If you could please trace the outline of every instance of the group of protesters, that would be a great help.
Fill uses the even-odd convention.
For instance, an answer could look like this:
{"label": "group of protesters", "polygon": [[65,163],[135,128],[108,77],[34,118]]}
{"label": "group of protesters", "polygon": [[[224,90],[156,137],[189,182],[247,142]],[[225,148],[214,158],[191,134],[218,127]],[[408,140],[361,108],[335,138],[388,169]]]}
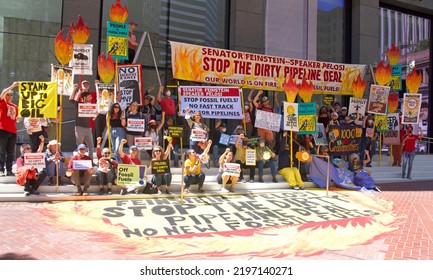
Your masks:
{"label": "group of protesters", "polygon": [[[203,120],[199,110],[193,113],[187,108],[182,116],[177,111],[175,100],[171,96],[171,91],[161,85],[155,97],[147,91],[140,108],[135,100],[126,106],[119,101],[112,103],[106,114],[100,113],[96,118],[82,117],[78,115],[78,104],[92,102],[88,81],[83,81],[80,88],[77,84],[69,100],[76,106],[75,135],[77,147],[72,157],[67,159],[61,149],[61,143],[55,139],[48,142],[45,151],[46,130],[52,120],[46,119],[25,119],[24,123],[29,135],[29,144],[23,144],[20,149],[22,155],[16,161],[17,170],[15,175],[12,171],[15,151],[18,116],[18,108],[12,101],[14,88],[18,86],[17,82],[4,89],[0,97],[0,176],[17,176],[17,183],[24,186],[24,193],[37,195],[39,187],[48,176],[48,185],[62,185],[66,175],[77,188],[75,195],[86,196],[91,183],[92,175],[96,172],[100,195],[113,194],[113,185],[117,185],[121,195],[132,193],[139,193],[150,188],[159,194],[163,193],[162,185],[166,194],[171,194],[172,173],[168,172],[153,174],[150,180],[141,184],[122,185],[117,183],[117,172],[118,164],[143,165],[142,152],[134,141],[136,137],[151,137],[153,148],[147,151],[150,161],[150,170],[153,162],[174,160],[174,167],[179,166],[181,156],[180,149],[187,148],[184,154],[185,175],[183,179],[185,193],[190,192],[191,185],[198,185],[197,192],[205,192],[206,175],[202,167],[213,165],[218,168],[217,182],[222,185],[221,192],[233,192],[237,184],[247,182],[243,169],[249,170],[249,183],[254,183],[256,167],[258,171],[258,183],[264,183],[264,170],[269,168],[273,183],[278,182],[277,174],[282,175],[290,188],[303,189],[305,180],[309,180],[308,164],[298,161],[292,152],[302,150],[311,154],[328,155],[326,147],[315,144],[312,135],[299,135],[294,132],[291,136],[285,131],[276,132],[267,129],[254,127],[255,113],[257,109],[280,114],[282,108],[278,102],[278,93],[274,93],[274,101],[262,91],[251,90],[243,108],[244,119],[239,121],[233,120],[216,120],[212,127]],[[371,115],[351,117],[347,113],[347,107],[342,107],[338,101],[333,104],[319,108],[316,121],[323,124],[326,130],[329,125],[358,124],[362,126],[362,139],[357,156],[348,157],[349,166],[371,167],[371,160],[375,152],[378,135]],[[401,145],[395,145],[393,150],[394,166],[402,166],[402,177],[411,179],[411,171],[415,153],[415,144],[420,135],[414,135],[412,125],[401,128]],[[171,137],[169,128],[174,125],[181,125],[191,132],[193,129],[203,131],[206,136],[200,140],[191,137],[189,143],[181,147],[182,141],[175,137]],[[25,153],[41,153],[44,151],[46,167],[41,170],[25,164]],[[145,124],[144,132],[128,131],[127,119],[143,119]],[[228,124],[236,126],[232,134],[238,136],[233,144],[220,143],[221,134],[226,134]],[[104,128],[109,130],[111,145],[101,148]],[[88,167],[74,168],[79,160],[89,162]],[[247,152],[254,150],[254,162],[247,161]],[[93,161],[94,140],[96,140],[96,150],[97,162]],[[229,164],[235,164],[236,170],[227,171]],[[93,133],[90,125],[90,121],[94,122]],[[129,152],[124,153],[126,144]],[[156,101],[160,106],[154,106]]]}

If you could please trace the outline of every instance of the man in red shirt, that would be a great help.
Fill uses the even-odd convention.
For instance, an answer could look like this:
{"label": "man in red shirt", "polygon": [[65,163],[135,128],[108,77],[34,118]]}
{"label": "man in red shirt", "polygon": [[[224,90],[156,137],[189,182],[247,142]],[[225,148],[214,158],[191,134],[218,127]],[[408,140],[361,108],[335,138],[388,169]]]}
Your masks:
{"label": "man in red shirt", "polygon": [[162,86],[161,85],[157,94],[156,99],[160,105],[163,112],[165,112],[165,116],[175,117],[176,113],[175,107],[175,101],[170,97],[171,93],[169,89],[166,89],[164,93],[164,97],[162,99],[161,96],[162,91],[163,93],[164,87]]}
{"label": "man in red shirt", "polygon": [[416,152],[416,142],[418,139],[423,137],[422,131],[420,135],[415,135],[412,133],[414,128],[410,124],[407,126],[407,130],[402,129],[400,132],[401,142],[403,146],[403,155],[402,174],[402,178],[405,178],[406,165],[408,165],[407,174],[407,179],[412,179],[411,176],[411,172],[414,159]]}
{"label": "man in red shirt", "polygon": [[18,114],[18,108],[15,104],[11,103],[13,98],[13,93],[12,89],[18,86],[18,82],[14,82],[11,86],[3,90],[0,96],[0,176],[15,176],[12,172],[12,164],[15,158],[15,152],[17,136],[16,122],[20,120],[17,118]]}
{"label": "man in red shirt", "polygon": [[[90,185],[92,175],[94,171],[93,167],[86,169],[74,169],[74,161],[81,160],[86,161],[90,161],[90,165],[93,166],[93,161],[91,157],[87,156],[86,153],[87,148],[85,144],[80,144],[77,148],[78,154],[72,157],[69,162],[68,167],[68,173],[72,173],[71,178],[72,183],[76,185],[77,189],[77,193],[74,195],[79,196],[83,195],[85,196],[89,195],[88,193],[88,189]],[[84,185],[84,189],[81,188],[82,183]]]}

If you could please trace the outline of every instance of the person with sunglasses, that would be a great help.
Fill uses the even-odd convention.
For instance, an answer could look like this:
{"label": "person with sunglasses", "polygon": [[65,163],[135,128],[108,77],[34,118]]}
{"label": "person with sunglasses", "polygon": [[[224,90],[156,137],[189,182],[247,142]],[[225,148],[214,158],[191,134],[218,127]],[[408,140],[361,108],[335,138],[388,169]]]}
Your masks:
{"label": "person with sunglasses", "polygon": [[184,164],[185,164],[185,171],[184,182],[185,184],[184,193],[189,193],[189,189],[192,184],[198,184],[198,190],[199,192],[203,192],[203,186],[205,179],[205,175],[201,170],[201,163],[199,155],[192,149],[191,149],[186,152],[187,159]]}
{"label": "person with sunglasses", "polygon": [[98,167],[96,173],[99,183],[100,190],[99,191],[99,195],[107,194],[110,195],[112,194],[112,185],[114,182],[116,175],[116,171],[118,163],[115,159],[111,157],[111,152],[108,148],[104,148],[101,153],[101,137],[97,137],[97,147]]}
{"label": "person with sunglasses", "polygon": [[[27,144],[23,144],[20,149],[22,155],[17,159],[16,163],[17,173],[17,184],[24,186],[24,192],[25,196],[29,196],[30,194],[39,195],[38,189],[41,184],[47,176],[45,168],[41,170],[36,169],[34,166],[25,164],[24,154],[28,153],[32,153],[31,145]],[[37,153],[41,153],[43,149],[44,145],[44,135],[39,135],[40,143]]]}
{"label": "person with sunglasses", "polygon": [[168,144],[164,153],[162,153],[163,150],[161,146],[154,146],[152,152],[152,158],[150,164],[150,168],[154,174],[152,178],[151,179],[152,184],[154,184],[158,190],[158,194],[162,194],[162,191],[160,189],[161,185],[166,185],[166,191],[165,189],[166,194],[171,194],[170,189],[170,187],[172,179],[172,175],[168,168],[168,172],[156,172],[156,168],[153,168],[156,161],[166,161],[169,168],[170,164],[170,162],[166,159],[169,157],[171,150],[172,146],[170,143],[169,146]]}
{"label": "person with sunglasses", "polygon": [[112,103],[110,110],[107,115],[107,125],[110,129],[111,143],[112,148],[115,152],[115,159],[120,162],[120,157],[118,152],[117,152],[120,145],[121,140],[126,138],[125,128],[126,126],[126,121],[125,116],[123,112],[119,103]]}

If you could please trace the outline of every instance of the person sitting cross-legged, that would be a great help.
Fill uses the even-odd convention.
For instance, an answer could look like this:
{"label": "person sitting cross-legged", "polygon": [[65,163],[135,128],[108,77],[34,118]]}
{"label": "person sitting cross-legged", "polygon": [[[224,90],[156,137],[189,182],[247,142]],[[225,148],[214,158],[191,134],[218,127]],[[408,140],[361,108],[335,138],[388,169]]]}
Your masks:
{"label": "person sitting cross-legged", "polygon": [[[80,143],[77,148],[78,154],[72,157],[69,162],[67,174],[71,174],[71,181],[77,188],[76,196],[82,196],[80,195],[88,196],[88,190],[91,181],[91,177],[94,172],[92,158],[86,155],[87,149],[86,145]],[[74,167],[74,162],[79,160],[86,161],[90,161],[90,167],[86,168],[77,168],[77,166]],[[84,189],[81,188],[81,185],[84,185]]]}

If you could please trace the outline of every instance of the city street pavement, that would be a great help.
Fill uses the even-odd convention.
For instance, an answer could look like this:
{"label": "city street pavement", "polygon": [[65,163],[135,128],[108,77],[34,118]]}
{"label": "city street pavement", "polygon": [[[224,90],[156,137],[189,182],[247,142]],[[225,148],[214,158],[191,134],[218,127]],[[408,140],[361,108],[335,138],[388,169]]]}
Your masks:
{"label": "city street pavement", "polygon": [[[433,181],[407,181],[398,183],[381,184],[382,193],[364,193],[331,187],[328,197],[324,190],[310,187],[305,190],[286,190],[278,189],[270,191],[239,192],[234,194],[193,194],[186,197],[182,206],[179,196],[142,198],[133,195],[119,199],[91,201],[57,201],[46,203],[16,202],[0,202],[0,219],[2,223],[0,234],[0,254],[14,253],[21,257],[48,260],[195,259],[270,259],[359,260],[433,260]],[[298,214],[288,216],[289,209]]]}

